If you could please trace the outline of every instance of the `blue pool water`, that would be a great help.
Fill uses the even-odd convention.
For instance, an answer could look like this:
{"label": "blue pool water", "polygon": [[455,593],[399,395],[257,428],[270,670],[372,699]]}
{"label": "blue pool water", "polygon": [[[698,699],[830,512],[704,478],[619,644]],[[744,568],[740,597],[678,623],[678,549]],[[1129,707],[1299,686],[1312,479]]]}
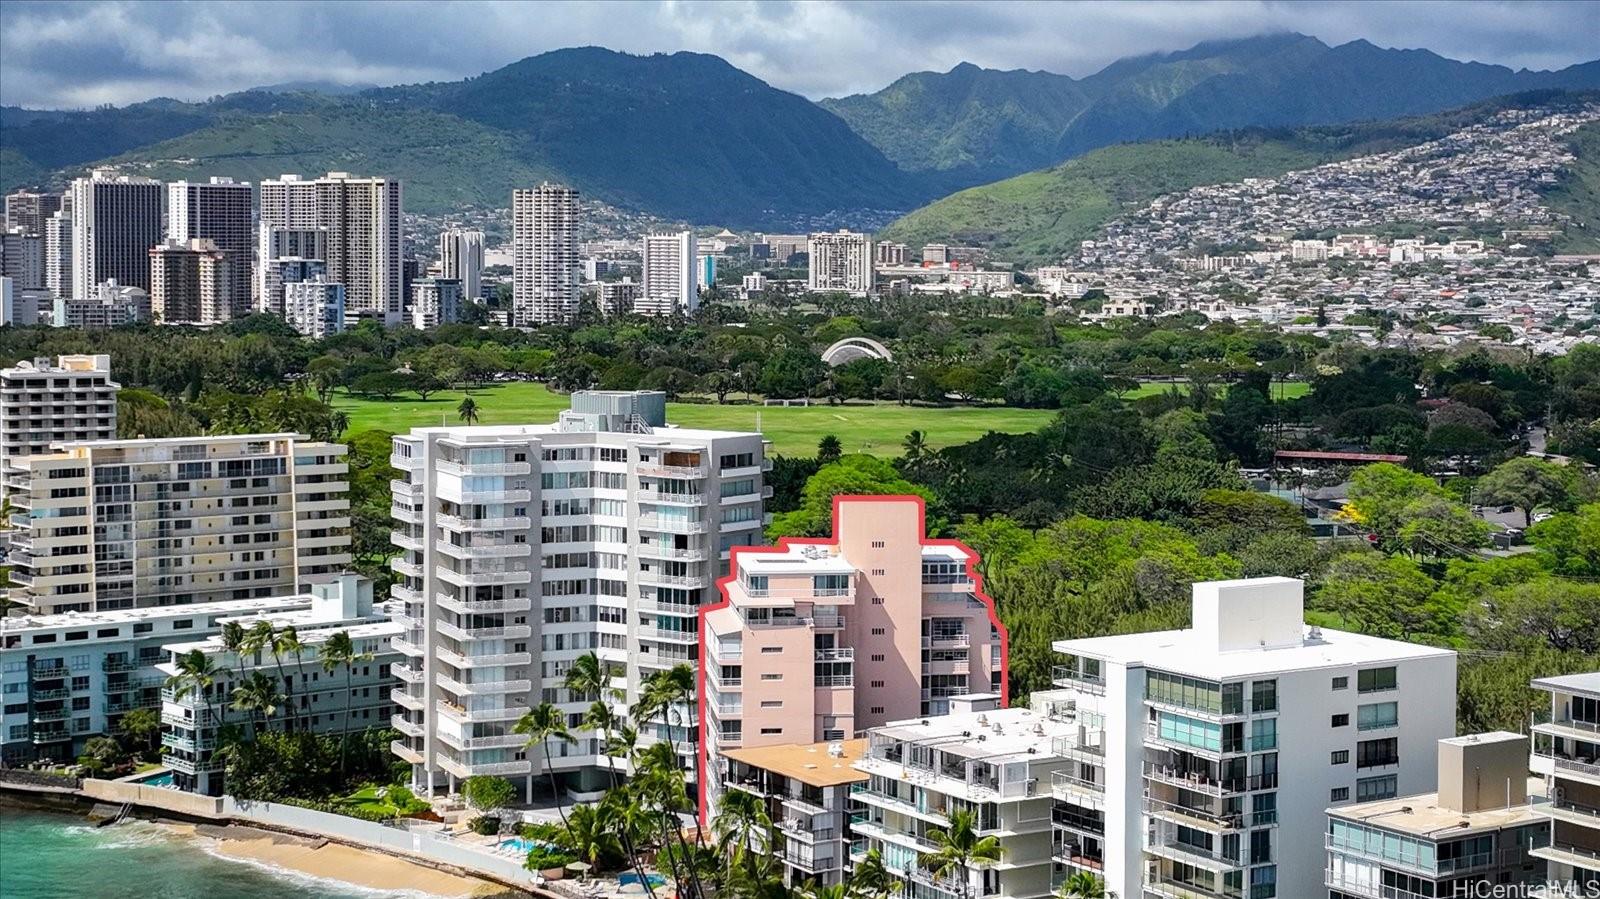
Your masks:
{"label": "blue pool water", "polygon": [[163,770],[147,777],[138,779],[138,783],[145,785],[163,787],[172,787],[174,783],[174,773],[170,770]]}
{"label": "blue pool water", "polygon": [[554,848],[553,844],[521,837],[515,837],[502,840],[498,845],[502,848],[513,848],[521,852],[528,852],[537,847]]}
{"label": "blue pool water", "polygon": [[[618,879],[619,885],[624,886],[639,883],[639,877],[637,873],[628,872],[619,874]],[[651,872],[647,874],[650,886],[655,887],[660,887],[665,885],[666,879],[663,875]]]}

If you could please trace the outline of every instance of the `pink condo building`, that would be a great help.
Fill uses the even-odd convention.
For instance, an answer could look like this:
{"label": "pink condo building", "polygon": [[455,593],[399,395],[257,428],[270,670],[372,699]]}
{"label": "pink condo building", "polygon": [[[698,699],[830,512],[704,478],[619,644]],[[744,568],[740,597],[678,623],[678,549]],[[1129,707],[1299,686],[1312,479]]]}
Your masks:
{"label": "pink condo building", "polygon": [[[834,498],[832,538],[783,539],[777,547],[734,547],[729,575],[718,582],[724,601],[701,610],[700,723],[700,769],[716,773],[725,767],[721,754],[729,749],[847,740],[891,721],[949,713],[952,697],[994,696],[1003,707],[1007,698],[1007,636],[973,569],[978,555],[958,541],[926,539],[924,500],[915,496],[843,496]],[[703,813],[721,789],[719,777],[701,777]]]}

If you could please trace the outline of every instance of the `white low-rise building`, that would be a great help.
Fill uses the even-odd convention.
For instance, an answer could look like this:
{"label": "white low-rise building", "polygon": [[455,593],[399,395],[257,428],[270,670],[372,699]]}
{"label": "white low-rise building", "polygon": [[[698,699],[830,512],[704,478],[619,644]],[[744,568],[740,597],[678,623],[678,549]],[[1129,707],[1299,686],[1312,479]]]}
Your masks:
{"label": "white low-rise building", "polygon": [[1297,898],[1324,893],[1324,829],[1327,808],[1434,790],[1434,744],[1455,733],[1455,652],[1311,626],[1304,622],[1303,582],[1285,577],[1194,584],[1193,625],[1190,629],[1058,641],[1054,648],[1065,656],[1047,700],[1070,708],[1080,723],[1064,752],[1076,767],[1055,783],[1058,862],[1104,876],[1108,888],[1123,896]]}

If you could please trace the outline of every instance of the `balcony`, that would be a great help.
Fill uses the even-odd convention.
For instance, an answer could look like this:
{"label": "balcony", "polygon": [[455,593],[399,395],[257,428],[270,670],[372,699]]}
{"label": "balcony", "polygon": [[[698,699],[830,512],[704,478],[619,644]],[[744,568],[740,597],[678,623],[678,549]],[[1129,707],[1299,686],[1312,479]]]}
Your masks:
{"label": "balcony", "polygon": [[1058,687],[1076,689],[1082,692],[1094,694],[1105,694],[1106,684],[1102,675],[1088,674],[1067,666],[1054,666],[1052,673],[1053,684]]}
{"label": "balcony", "polygon": [[471,737],[463,737],[455,735],[446,730],[442,730],[436,735],[440,741],[460,751],[470,751],[500,748],[522,748],[529,745],[531,739],[525,735],[515,733],[499,735]]}
{"label": "balcony", "polygon": [[393,650],[403,655],[415,658],[419,658],[426,655],[425,650],[420,646],[408,640],[398,636],[393,636],[390,641],[390,645]]}
{"label": "balcony", "polygon": [[434,708],[442,716],[460,724],[517,721],[525,710],[514,707],[483,709],[469,709],[446,700],[438,700]]}
{"label": "balcony", "polygon": [[638,555],[646,558],[669,559],[691,561],[705,561],[709,555],[709,551],[704,548],[677,548],[656,543],[652,544],[640,545],[637,549]]}
{"label": "balcony", "polygon": [[390,743],[390,752],[404,761],[413,764],[423,764],[424,756],[420,753],[410,748],[404,740],[395,740]]}
{"label": "balcony", "polygon": [[1567,773],[1600,781],[1600,758],[1587,755],[1577,755],[1557,748],[1553,745],[1541,746],[1536,742],[1533,751],[1534,759],[1549,759],[1557,773]]}
{"label": "balcony", "polygon": [[399,530],[391,530],[390,535],[390,543],[402,550],[419,553],[423,551],[425,544],[421,537],[416,537]]}
{"label": "balcony", "polygon": [[1559,864],[1567,865],[1589,871],[1600,870],[1600,850],[1559,841],[1552,841],[1549,845],[1531,849],[1529,855]]}
{"label": "balcony", "polygon": [[705,465],[687,466],[679,466],[649,463],[642,463],[635,466],[636,474],[643,477],[664,478],[704,478],[708,476],[708,470]]}
{"label": "balcony", "polygon": [[[1144,802],[1145,813],[1150,817],[1170,823],[1212,833],[1236,830],[1245,827],[1245,817],[1242,812],[1222,813],[1207,809],[1167,802],[1148,795]],[[1252,821],[1257,824],[1266,822]]]}
{"label": "balcony", "polygon": [[531,555],[531,547],[525,543],[509,543],[460,545],[444,540],[438,540],[435,544],[436,551],[455,558],[467,559],[490,558],[501,558]]}
{"label": "balcony", "polygon": [[414,711],[423,711],[426,707],[426,699],[410,692],[405,689],[396,687],[391,689],[390,698],[394,703],[404,708]]}
{"label": "balcony", "polygon": [[817,615],[812,617],[813,626],[818,629],[843,629],[846,625],[846,617],[841,615]]}
{"label": "balcony", "polygon": [[1529,797],[1530,805],[1536,809],[1549,815],[1553,818],[1582,826],[1600,830],[1600,808],[1593,807],[1563,799],[1553,799],[1549,797],[1535,795]]}
{"label": "balcony", "polygon": [[705,493],[686,493],[661,491],[648,488],[641,488],[636,495],[640,501],[655,504],[689,505],[696,506],[705,504],[706,498]]}
{"label": "balcony", "polygon": [[389,561],[391,569],[401,576],[419,579],[424,578],[424,570],[421,564],[408,561],[402,556],[396,556]]}
{"label": "balcony", "polygon": [[970,646],[970,634],[964,632],[960,633],[938,633],[932,634],[925,638],[925,644],[934,647],[941,647],[960,648]]}
{"label": "balcony", "polygon": [[658,585],[681,587],[698,588],[706,586],[709,576],[704,574],[693,574],[679,575],[641,570],[639,577],[640,583]]}
{"label": "balcony", "polygon": [[820,662],[843,661],[853,661],[855,656],[854,648],[835,648],[831,649],[815,649],[814,660]]}
{"label": "balcony", "polygon": [[1100,801],[1104,799],[1105,783],[1079,777],[1064,771],[1052,772],[1052,794],[1054,798],[1064,801],[1081,801],[1085,799],[1092,801]]}
{"label": "balcony", "polygon": [[465,518],[461,516],[440,514],[435,519],[440,526],[456,531],[482,530],[510,530],[525,529],[531,526],[531,518],[523,516],[484,518]]}
{"label": "balcony", "polygon": [[70,718],[72,714],[71,710],[65,708],[48,710],[43,710],[35,708],[32,713],[31,720],[36,723],[59,721],[66,720]]}
{"label": "balcony", "polygon": [[692,520],[651,515],[642,515],[638,520],[638,529],[664,533],[685,534],[702,534],[707,532],[709,526],[707,522],[702,520]]}
{"label": "balcony", "polygon": [[531,491],[527,489],[499,489],[479,491],[461,491],[458,497],[444,497],[463,506],[483,505],[524,504],[531,501]]}
{"label": "balcony", "polygon": [[403,664],[395,664],[391,666],[391,673],[396,679],[408,684],[415,684],[422,683],[424,678],[423,672],[419,669],[415,669]]}
{"label": "balcony", "polygon": [[[121,659],[108,657],[102,660],[101,670],[106,673],[130,672],[144,666],[138,659]],[[148,664],[154,664],[153,660]]]}
{"label": "balcony", "polygon": [[696,644],[700,640],[697,631],[665,628],[646,626],[640,626],[637,631],[638,638],[642,639],[684,644]]}
{"label": "balcony", "polygon": [[[1228,857],[1218,848],[1208,849],[1192,844],[1179,842],[1169,833],[1158,832],[1153,835],[1146,833],[1145,851],[1150,854],[1173,861],[1194,866],[1220,874],[1241,867],[1240,859]],[[1215,844],[1220,845],[1221,841],[1216,839]]]}
{"label": "balcony", "polygon": [[423,737],[426,731],[422,724],[410,721],[402,715],[397,714],[391,716],[391,727],[405,735],[418,738]]}
{"label": "balcony", "polygon": [[470,696],[529,692],[533,686],[530,680],[506,680],[477,683],[464,683],[442,674],[436,677],[436,682],[441,688],[458,695]]}
{"label": "balcony", "polygon": [[531,612],[533,601],[531,597],[499,600],[466,601],[446,596],[440,596],[437,601],[439,607],[461,615]]}
{"label": "balcony", "polygon": [[518,652],[480,655],[465,655],[441,647],[436,650],[436,656],[442,661],[456,668],[468,668],[518,666],[532,664],[532,655],[528,652]]}
{"label": "balcony", "polygon": [[435,464],[435,469],[441,473],[462,476],[518,476],[531,474],[532,468],[530,462],[468,463],[440,459]]}
{"label": "balcony", "polygon": [[435,570],[436,577],[447,583],[463,587],[525,584],[532,582],[532,572],[525,570],[504,569],[500,570],[475,570],[471,572],[459,572],[439,565]]}
{"label": "balcony", "polygon": [[1091,853],[1082,843],[1068,840],[1054,842],[1052,850],[1052,859],[1060,864],[1082,870],[1093,872],[1101,872],[1104,868],[1103,850],[1096,849]]}
{"label": "balcony", "polygon": [[464,627],[440,621],[436,629],[440,635],[460,641],[495,640],[527,638],[531,636],[531,626],[521,625],[494,627]]}

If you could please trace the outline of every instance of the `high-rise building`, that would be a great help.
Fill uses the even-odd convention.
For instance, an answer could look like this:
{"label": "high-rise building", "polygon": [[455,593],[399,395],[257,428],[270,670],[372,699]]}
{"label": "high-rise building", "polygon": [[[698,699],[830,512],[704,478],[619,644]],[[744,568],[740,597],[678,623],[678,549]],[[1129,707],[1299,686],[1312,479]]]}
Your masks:
{"label": "high-rise building", "polygon": [[1541,714],[1532,729],[1533,748],[1530,760],[1531,770],[1543,778],[1543,785],[1534,794],[1535,807],[1552,822],[1550,843],[1532,853],[1548,862],[1548,880],[1570,886],[1573,896],[1600,890],[1600,805],[1600,671],[1536,679],[1532,688],[1551,694],[1549,715]]}
{"label": "high-rise building", "polygon": [[622,315],[634,310],[642,294],[641,285],[630,278],[625,277],[619,281],[597,283],[598,303],[601,312],[607,316]]}
{"label": "high-rise building", "polygon": [[578,310],[580,261],[578,249],[578,190],[544,182],[538,188],[514,190],[513,195],[513,297],[512,324],[518,327],[565,322],[573,318]]}
{"label": "high-rise building", "polygon": [[149,250],[163,241],[161,222],[165,201],[162,183],[151,179],[131,176],[117,176],[113,171],[96,169],[89,178],[79,178],[72,182],[70,203],[72,208],[71,297],[88,297],[100,282],[112,279],[121,284],[151,291]]}
{"label": "high-rise building", "polygon": [[411,323],[414,328],[422,330],[460,321],[463,307],[463,291],[460,281],[447,278],[423,278],[412,284]]}
{"label": "high-rise building", "polygon": [[1326,810],[1356,801],[1372,801],[1435,790],[1435,743],[1455,733],[1455,652],[1311,626],[1303,621],[1303,583],[1292,578],[1195,583],[1190,629],[1057,641],[1064,662],[1053,673],[1057,689],[1032,694],[1078,722],[1056,751],[1074,762],[1053,780],[1056,859],[1066,870],[1090,870],[1120,895],[1310,897],[1324,894]]}
{"label": "high-rise building", "polygon": [[30,232],[16,225],[0,234],[0,275],[11,278],[15,288],[33,290],[44,289],[46,282],[45,273],[46,263],[43,237],[37,232]]}
{"label": "high-rise building", "polygon": [[254,308],[258,311],[279,315],[283,315],[283,285],[290,281],[303,280],[318,274],[326,275],[327,231],[321,228],[294,228],[263,223],[258,230],[258,256],[255,274]]}
{"label": "high-rise building", "polygon": [[150,302],[155,320],[164,324],[185,324],[208,325],[223,324],[248,313],[248,297],[234,293],[242,284],[235,275],[240,256],[220,250],[210,239],[198,238],[185,241],[168,241],[149,250],[150,270]]}
{"label": "high-rise building", "polygon": [[343,285],[327,281],[321,273],[303,279],[297,278],[282,285],[284,319],[301,335],[314,339],[320,339],[345,330],[345,294]]}
{"label": "high-rise building", "polygon": [[716,282],[716,256],[711,254],[700,254],[696,260],[696,281],[697,289],[702,290],[713,288]]}
{"label": "high-rise building", "polygon": [[908,249],[904,243],[878,242],[874,248],[874,257],[877,264],[897,266],[906,264]]}
{"label": "high-rise building", "polygon": [[51,453],[51,445],[57,442],[112,439],[117,435],[117,392],[121,386],[111,379],[109,355],[62,355],[53,363],[47,358],[25,360],[0,371],[0,470],[10,472],[20,458]]}
{"label": "high-rise building", "polygon": [[[867,731],[868,750],[855,765],[870,778],[852,797],[860,805],[851,822],[853,860],[876,849],[885,868],[900,882],[902,896],[941,899],[982,896],[1000,899],[1046,899],[1056,892],[1058,866],[1052,852],[1052,798],[1045,786],[1073,766],[1060,747],[1072,741],[1078,725],[1037,700],[1031,708],[994,708],[994,696],[974,696],[958,702],[952,714],[896,721]],[[951,814],[958,811],[971,813],[980,838],[993,836],[1001,848],[999,864],[967,864],[943,871],[928,862],[937,845],[930,837],[931,831],[948,829]],[[1182,899],[1214,899],[1207,893],[1164,894]]]}
{"label": "high-rise building", "polygon": [[921,253],[921,259],[924,265],[945,265],[951,261],[950,247],[945,244],[931,243],[923,246]]}
{"label": "high-rise building", "polygon": [[[222,761],[216,754],[219,732],[240,725],[240,715],[230,712],[229,698],[241,680],[264,673],[286,697],[281,710],[286,728],[297,732],[348,733],[386,727],[396,711],[389,694],[393,683],[388,670],[400,660],[390,641],[402,630],[374,607],[372,581],[347,573],[332,581],[312,587],[310,609],[289,611],[263,610],[231,617],[246,631],[262,620],[277,628],[293,626],[306,651],[285,657],[268,652],[237,653],[227,648],[219,634],[172,637],[160,648],[165,656],[155,669],[167,677],[179,673],[178,657],[198,651],[214,664],[219,673],[207,690],[162,691],[163,763],[175,773],[174,787],[207,795],[220,794]],[[328,672],[318,654],[326,640],[341,633],[349,637],[357,654],[366,657],[351,664],[347,671]]]}
{"label": "high-rise building", "polygon": [[263,260],[286,254],[325,260],[328,280],[343,284],[346,290],[346,316],[349,323],[370,317],[391,325],[400,323],[403,311],[402,272],[402,235],[403,213],[402,186],[398,180],[376,177],[356,177],[344,172],[333,172],[314,180],[304,180],[293,174],[261,182],[260,235],[264,241],[271,235],[266,226],[296,230],[323,229],[327,248],[321,257],[303,252],[272,253],[264,246],[260,255]]}
{"label": "high-rise building", "polygon": [[671,315],[691,313],[699,305],[695,279],[695,262],[697,255],[697,242],[693,231],[685,230],[677,232],[648,233],[644,236],[641,247],[642,287],[633,307],[635,312],[646,315]]}
{"label": "high-rise building", "polygon": [[10,598],[37,612],[97,611],[263,597],[301,591],[332,578],[351,563],[346,445],[311,441],[293,433],[204,437],[65,442],[53,453],[17,458],[5,478],[15,508]]}
{"label": "high-rise building", "polygon": [[251,287],[251,264],[255,231],[253,224],[253,187],[247,182],[235,182],[232,178],[213,177],[207,182],[178,181],[167,184],[167,213],[166,234],[168,241],[187,242],[196,239],[208,239],[221,251],[229,255],[230,294],[244,311],[248,309]]}
{"label": "high-rise building", "polygon": [[841,230],[837,232],[811,234],[807,243],[809,257],[808,272],[808,289],[814,291],[840,291],[863,297],[873,290],[873,262],[870,238],[864,234]]}
{"label": "high-rise building", "polygon": [[28,327],[47,322],[46,310],[48,297],[44,290],[24,289],[15,285],[13,279],[8,276],[0,275],[0,326]]}
{"label": "high-rise building", "polygon": [[1545,884],[1545,863],[1532,853],[1549,846],[1550,820],[1529,804],[1528,737],[1518,734],[1495,732],[1439,740],[1437,749],[1438,791],[1346,805],[1328,811],[1326,881],[1328,899],[1413,899],[1485,895],[1532,896],[1534,886]]}
{"label": "high-rise building", "polygon": [[42,234],[46,223],[52,215],[62,208],[62,194],[18,190],[6,195],[5,202],[5,227],[10,228],[19,228],[26,233],[38,235]]}
{"label": "high-rise building", "polygon": [[72,255],[73,239],[71,214],[64,211],[57,211],[44,223],[43,242],[45,281],[44,286],[51,297],[71,296],[72,287]]}
{"label": "high-rise building", "polygon": [[[549,700],[575,721],[596,697],[573,694],[564,685],[572,661],[593,651],[610,670],[622,698],[604,697],[624,717],[648,674],[698,662],[697,611],[714,594],[713,579],[733,547],[760,541],[763,516],[764,441],[759,434],[686,429],[667,426],[663,393],[579,392],[555,424],[421,428],[396,437],[391,461],[404,475],[393,483],[394,544],[403,552],[392,561],[405,631],[394,643],[408,659],[395,668],[406,739],[394,751],[412,765],[418,791],[457,790],[463,778],[486,773],[512,778],[530,792],[543,777],[539,757],[511,728],[527,707]],[[627,761],[604,756],[597,733],[579,731],[575,743],[552,742],[548,748],[557,778],[578,794],[598,792]],[[693,703],[671,709],[669,719],[636,723],[643,745],[670,739],[688,768],[695,748]]]}
{"label": "high-rise building", "polygon": [[152,314],[149,296],[143,289],[118,285],[113,279],[97,285],[90,297],[82,299],[61,296],[53,299],[51,322],[56,327],[92,329],[105,329],[151,320]]}
{"label": "high-rise building", "polygon": [[160,710],[166,673],[155,667],[170,660],[162,645],[180,641],[202,640],[218,632],[222,622],[259,614],[301,612],[311,609],[312,598],[306,594],[211,603],[203,606],[166,606],[105,612],[0,616],[0,686],[8,700],[0,710],[0,762],[13,767],[40,759],[73,764],[90,737],[117,733],[121,717],[134,709]]}
{"label": "high-rise building", "polygon": [[806,744],[802,743],[729,750],[725,756],[726,768],[712,773],[721,780],[724,793],[730,790],[746,791],[760,799],[776,829],[768,846],[769,834],[754,835],[752,849],[771,857],[783,866],[783,883],[796,889],[810,882],[825,886],[843,883],[850,866],[851,818],[857,807],[857,797],[870,777],[853,765],[863,756],[867,740],[853,740]]}
{"label": "high-rise building", "polygon": [[440,277],[456,280],[460,282],[464,299],[469,303],[481,299],[485,236],[482,231],[451,228],[441,234],[439,239]]}
{"label": "high-rise building", "polygon": [[[955,542],[926,540],[923,500],[916,497],[847,496],[835,500],[832,539],[784,541],[778,548],[743,549],[733,554],[732,577],[721,584],[727,602],[705,612],[703,632],[709,657],[701,670],[705,700],[704,769],[722,770],[721,756],[728,748],[839,740],[894,719],[948,713],[953,697],[1006,692],[1005,640],[990,600],[975,588],[971,552]],[[707,790],[716,791],[716,780],[707,778]]]}

